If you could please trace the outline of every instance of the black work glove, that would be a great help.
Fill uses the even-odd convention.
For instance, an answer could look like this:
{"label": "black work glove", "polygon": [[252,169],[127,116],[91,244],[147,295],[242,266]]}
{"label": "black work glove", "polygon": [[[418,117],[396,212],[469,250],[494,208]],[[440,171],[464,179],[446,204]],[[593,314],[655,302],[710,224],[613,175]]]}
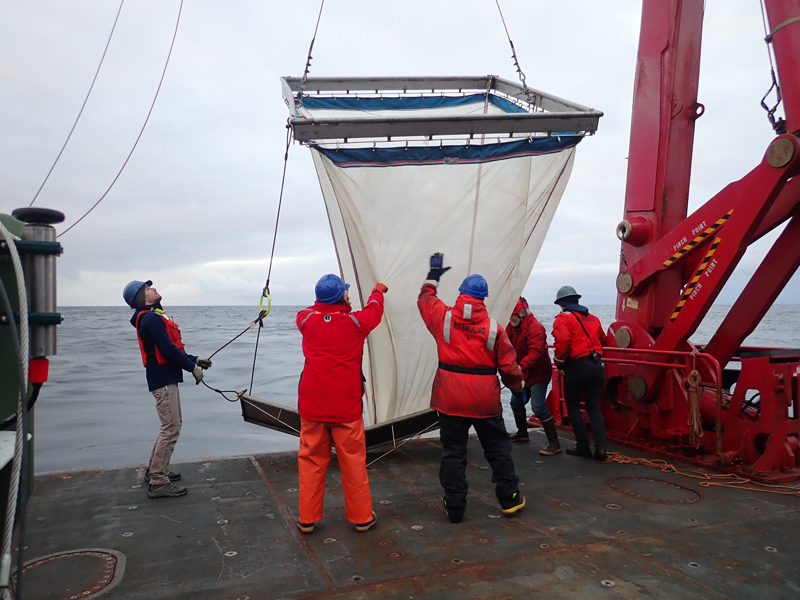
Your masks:
{"label": "black work glove", "polygon": [[444,257],[443,253],[438,253],[438,252],[430,256],[430,270],[426,279],[438,281],[442,275],[452,267],[443,267],[443,261]]}

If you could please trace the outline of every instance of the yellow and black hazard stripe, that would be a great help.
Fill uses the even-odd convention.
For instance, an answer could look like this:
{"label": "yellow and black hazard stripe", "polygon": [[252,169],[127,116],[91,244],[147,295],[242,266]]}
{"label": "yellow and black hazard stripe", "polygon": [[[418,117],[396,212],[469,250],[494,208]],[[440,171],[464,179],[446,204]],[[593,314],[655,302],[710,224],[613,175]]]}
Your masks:
{"label": "yellow and black hazard stripe", "polygon": [[731,215],[733,211],[733,208],[721,218],[711,225],[682,247],[673,255],[663,263],[663,267],[669,267],[676,261],[694,248],[715,232],[721,227],[722,227]]}
{"label": "yellow and black hazard stripe", "polygon": [[695,288],[697,283],[711,260],[722,238],[717,237],[713,242],[711,246],[701,262],[694,276],[688,285],[673,313],[670,318],[670,321],[674,321],[689,298]]}

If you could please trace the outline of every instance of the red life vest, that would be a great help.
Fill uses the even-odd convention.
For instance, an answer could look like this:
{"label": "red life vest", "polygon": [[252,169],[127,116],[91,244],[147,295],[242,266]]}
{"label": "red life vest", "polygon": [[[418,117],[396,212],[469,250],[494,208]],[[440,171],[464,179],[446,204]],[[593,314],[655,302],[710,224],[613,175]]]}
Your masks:
{"label": "red life vest", "polygon": [[[136,324],[137,336],[144,366],[147,367],[147,355],[145,351],[143,342],[139,333],[139,324],[143,315],[152,312],[164,318],[167,334],[171,342],[180,350],[186,354],[182,340],[178,325],[164,314],[152,309],[149,311],[141,311],[137,317]],[[169,360],[163,356],[157,345],[154,344],[156,358],[159,365],[171,364]]]}

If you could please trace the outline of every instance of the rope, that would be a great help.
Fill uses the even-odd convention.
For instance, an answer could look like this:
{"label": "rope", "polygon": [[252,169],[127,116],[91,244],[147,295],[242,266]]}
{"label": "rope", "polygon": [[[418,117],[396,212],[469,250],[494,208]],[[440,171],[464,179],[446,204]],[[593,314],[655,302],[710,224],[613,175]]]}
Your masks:
{"label": "rope", "polygon": [[151,115],[163,83],[174,45],[178,30],[184,0],[181,0],[179,11],[171,44],[158,87],[143,125],[137,137],[131,150],[119,171],[107,189],[95,204],[75,222],[57,236],[59,238],[71,230],[95,209],[111,190],[121,175],[137,146],[142,136]]}
{"label": "rope", "polygon": [[517,57],[514,45],[509,32],[498,0],[495,1],[501,18],[502,23],[512,50],[512,58],[514,62],[514,65],[518,74],[523,87],[525,88],[528,104],[532,103],[531,93],[527,86],[525,74],[522,70]]}
{"label": "rope", "polygon": [[36,193],[28,207],[32,206],[45,185],[59,160],[71,137],[76,127],[92,91],[108,49],[125,0],[121,0],[120,6],[117,13],[113,26],[103,53],[92,82],[76,119],[63,145],[54,162]]}
{"label": "rope", "polygon": [[793,496],[800,498],[800,489],[789,486],[763,484],[735,474],[712,474],[691,470],[680,470],[665,460],[657,459],[633,458],[617,452],[609,452],[607,460],[602,464],[609,464],[613,462],[626,465],[639,465],[658,469],[663,473],[672,473],[698,480],[701,487],[723,487],[742,490],[769,493],[780,495]]}
{"label": "rope", "polygon": [[692,350],[692,370],[688,375],[686,384],[689,391],[689,412],[688,419],[690,442],[696,450],[700,447],[700,440],[704,433],[702,426],[702,417],[700,411],[700,397],[702,390],[701,382],[702,380],[700,373],[696,370],[696,350]]}

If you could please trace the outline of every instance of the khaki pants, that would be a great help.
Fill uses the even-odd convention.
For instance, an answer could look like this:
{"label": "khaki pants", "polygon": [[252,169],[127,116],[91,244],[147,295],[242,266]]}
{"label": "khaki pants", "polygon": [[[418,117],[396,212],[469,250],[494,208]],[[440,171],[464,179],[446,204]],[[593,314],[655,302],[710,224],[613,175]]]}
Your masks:
{"label": "khaki pants", "polygon": [[149,464],[150,479],[151,485],[160,485],[169,483],[168,472],[169,463],[176,443],[179,437],[182,423],[179,389],[177,383],[172,383],[151,392],[156,400],[156,407],[161,425],[160,431],[154,445]]}
{"label": "khaki pants", "polygon": [[316,523],[322,519],[326,475],[331,456],[331,446],[335,444],[344,495],[346,519],[355,525],[372,521],[372,505],[366,465],[366,453],[363,417],[357,421],[346,423],[334,423],[314,422],[301,419],[301,432],[298,456],[299,494],[299,521],[303,523]]}

